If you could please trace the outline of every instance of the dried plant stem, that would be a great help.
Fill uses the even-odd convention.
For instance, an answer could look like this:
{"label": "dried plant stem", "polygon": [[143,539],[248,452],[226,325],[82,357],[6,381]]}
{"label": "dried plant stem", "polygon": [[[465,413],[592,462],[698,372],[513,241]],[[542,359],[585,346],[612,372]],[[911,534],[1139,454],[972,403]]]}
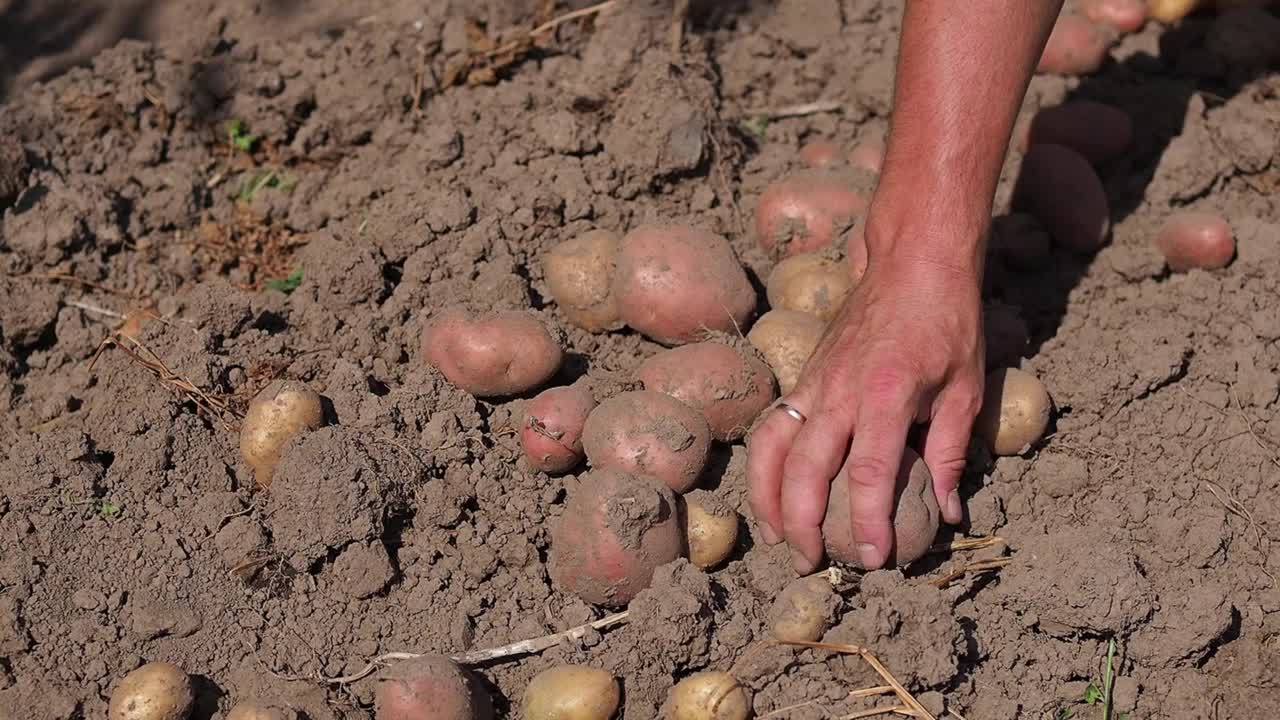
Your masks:
{"label": "dried plant stem", "polygon": [[1009,557],[971,562],[929,582],[936,587],[942,588],[951,582],[968,574],[975,573],[993,571],[1008,565],[1013,559]]}
{"label": "dried plant stem", "polygon": [[928,551],[930,553],[947,553],[957,551],[975,550],[993,546],[1005,541],[999,536],[994,535],[985,537],[971,538],[963,538],[947,543],[942,543],[931,546]]}
{"label": "dried plant stem", "polygon": [[854,720],[888,714],[900,714],[914,717],[915,713],[911,708],[905,705],[899,704],[898,705],[879,707],[864,710],[841,716],[836,720]]}
{"label": "dried plant stem", "polygon": [[598,4],[567,13],[548,21],[528,32],[528,34],[517,38],[501,45],[485,53],[488,58],[493,59],[517,50],[525,43],[531,39],[552,31],[561,25],[571,21],[601,13],[615,6],[620,0],[607,0]]}
{"label": "dried plant stem", "polygon": [[917,701],[914,697],[888,670],[868,649],[857,645],[816,642],[789,641],[782,644],[822,649],[844,654],[859,655],[893,690],[902,704],[913,716],[927,720],[937,720],[934,716]]}
{"label": "dried plant stem", "polygon": [[770,119],[779,119],[806,116],[816,114],[842,111],[843,104],[836,101],[817,101],[813,102],[775,108],[766,108],[742,113],[746,117],[762,117]]}

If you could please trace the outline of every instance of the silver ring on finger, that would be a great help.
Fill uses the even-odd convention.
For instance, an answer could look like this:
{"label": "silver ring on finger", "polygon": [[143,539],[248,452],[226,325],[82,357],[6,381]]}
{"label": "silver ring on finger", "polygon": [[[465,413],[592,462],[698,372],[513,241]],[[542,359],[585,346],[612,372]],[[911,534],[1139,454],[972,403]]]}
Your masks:
{"label": "silver ring on finger", "polygon": [[799,410],[793,406],[784,402],[780,402],[777,407],[789,416],[803,424],[807,421],[807,417]]}

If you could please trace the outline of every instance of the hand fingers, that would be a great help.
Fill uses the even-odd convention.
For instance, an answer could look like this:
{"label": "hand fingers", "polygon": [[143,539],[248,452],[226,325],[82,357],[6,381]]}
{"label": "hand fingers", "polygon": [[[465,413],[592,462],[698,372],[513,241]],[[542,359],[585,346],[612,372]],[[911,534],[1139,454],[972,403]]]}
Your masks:
{"label": "hand fingers", "polygon": [[957,488],[966,463],[967,449],[973,421],[980,401],[980,394],[956,388],[946,390],[939,396],[937,408],[929,424],[923,444],[923,458],[932,475],[935,493],[945,521],[953,525],[962,522],[963,512]]}
{"label": "hand fingers", "polygon": [[776,544],[782,540],[781,488],[784,462],[792,446],[793,441],[804,424],[775,407],[765,411],[770,414],[750,435],[747,442],[748,456],[747,473],[749,488],[749,502],[752,512],[759,524],[762,538],[768,544]]}
{"label": "hand fingers", "polygon": [[877,569],[885,563],[892,547],[894,538],[891,520],[894,504],[897,474],[903,455],[907,434],[917,410],[919,388],[916,378],[895,370],[882,370],[872,374],[863,386],[864,394],[860,402],[849,461],[849,473],[852,531],[862,566],[867,569]]}
{"label": "hand fingers", "polygon": [[823,413],[817,417],[811,417],[796,438],[784,463],[781,502],[783,531],[792,549],[792,561],[798,574],[812,573],[822,561],[824,551],[821,531],[831,484],[846,456],[851,428],[850,420],[831,413]]}

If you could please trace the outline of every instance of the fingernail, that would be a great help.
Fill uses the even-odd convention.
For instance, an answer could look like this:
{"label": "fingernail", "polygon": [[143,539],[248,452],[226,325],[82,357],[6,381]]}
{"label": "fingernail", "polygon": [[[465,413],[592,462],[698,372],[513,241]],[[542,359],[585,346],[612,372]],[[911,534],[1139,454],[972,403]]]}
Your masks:
{"label": "fingernail", "polygon": [[856,547],[863,569],[872,570],[880,568],[884,561],[881,552],[877,549],[875,545],[868,543],[859,543]]}
{"label": "fingernail", "polygon": [[794,568],[798,574],[806,574],[812,571],[814,565],[799,549],[791,548],[791,560]]}
{"label": "fingernail", "polygon": [[946,505],[946,514],[950,521],[954,523],[962,521],[963,511],[960,498],[957,490],[952,490],[947,498]]}
{"label": "fingernail", "polygon": [[775,545],[779,543],[781,539],[780,535],[766,522],[760,521],[758,525],[760,535],[764,542],[769,545]]}

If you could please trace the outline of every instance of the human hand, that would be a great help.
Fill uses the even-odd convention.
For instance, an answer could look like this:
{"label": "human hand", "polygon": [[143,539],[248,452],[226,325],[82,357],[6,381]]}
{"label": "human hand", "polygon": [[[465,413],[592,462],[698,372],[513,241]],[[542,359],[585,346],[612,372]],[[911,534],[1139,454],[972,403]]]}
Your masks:
{"label": "human hand", "polygon": [[[890,553],[894,536],[891,522],[897,472],[912,423],[927,423],[921,453],[933,476],[934,486],[944,520],[954,524],[963,518],[957,487],[964,464],[973,420],[981,406],[983,378],[980,268],[947,265],[902,253],[890,239],[879,253],[872,245],[868,270],[831,323],[792,392],[783,400],[806,416],[805,422],[775,410],[752,434],[748,442],[748,474],[751,506],[766,543],[789,542],[796,571],[804,575],[815,570],[825,554],[821,530],[831,482],[849,482],[853,532],[864,568],[881,567]],[[848,456],[847,477],[837,476]]]}

